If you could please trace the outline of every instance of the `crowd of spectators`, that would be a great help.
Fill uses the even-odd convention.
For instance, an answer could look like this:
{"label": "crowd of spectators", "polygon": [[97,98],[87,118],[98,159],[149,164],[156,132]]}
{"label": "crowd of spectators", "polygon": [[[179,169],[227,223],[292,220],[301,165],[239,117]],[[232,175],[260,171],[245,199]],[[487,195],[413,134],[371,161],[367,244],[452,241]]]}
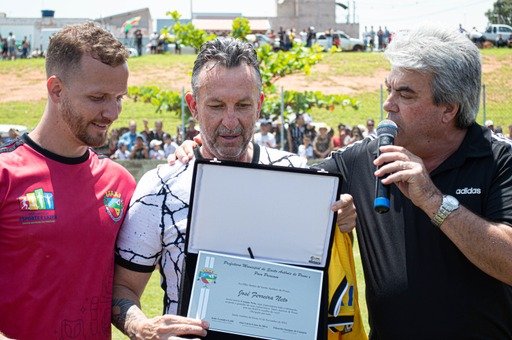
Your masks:
{"label": "crowd of spectators", "polygon": [[154,121],[154,128],[150,130],[148,120],[143,120],[143,129],[139,131],[137,128],[137,124],[134,120],[130,120],[128,128],[111,129],[108,140],[106,144],[95,151],[108,156],[113,159],[123,160],[132,159],[151,159],[162,160],[166,159],[168,155],[173,154],[178,146],[177,140],[169,133],[165,132],[163,128],[163,122],[159,120]]}
{"label": "crowd of spectators", "polygon": [[[281,26],[277,32],[270,30],[265,34],[273,43],[275,48],[287,51],[293,47],[297,42],[307,47],[311,47],[316,41],[317,37],[315,27],[312,26],[299,31],[294,28],[285,29]],[[378,28],[365,26],[364,30],[361,34],[365,47],[365,51],[383,51],[391,42],[395,33],[391,31],[385,26],[378,26]],[[467,31],[459,24],[459,31],[467,36],[480,47],[485,47],[486,40],[481,32],[474,27],[471,31]],[[499,34],[495,41],[487,41],[489,47],[493,46],[498,47],[507,47],[512,48],[512,34],[508,35]],[[333,37],[334,30],[330,28],[323,32],[327,40],[327,49],[337,44]]]}
{"label": "crowd of spectators", "polygon": [[391,41],[392,39],[392,34],[385,25],[384,30],[380,25],[377,31],[374,30],[374,26],[371,26],[369,30],[367,26],[365,26],[363,34],[363,39],[365,43],[367,50],[372,51],[376,49],[380,51],[384,50]]}
{"label": "crowd of spectators", "polygon": [[[299,114],[292,118],[290,123],[284,125],[284,150],[293,152],[307,159],[320,159],[328,157],[331,152],[363,139],[369,135],[376,135],[376,128],[374,119],[368,118],[365,125],[359,125],[349,126],[343,123],[338,124],[336,131],[329,126],[322,122],[313,122],[311,117],[307,114]],[[128,127],[111,129],[107,143],[95,151],[117,160],[140,159],[148,159],[165,160],[170,154],[174,154],[177,147],[182,143],[181,131],[177,131],[175,137],[163,130],[163,122],[159,120],[154,121],[154,128],[150,130],[148,121],[143,119],[143,129],[138,131],[136,122],[131,120]],[[253,138],[254,143],[267,147],[280,149],[283,142],[281,135],[281,119],[272,120],[262,119],[257,124]],[[506,138],[512,139],[512,123],[505,134],[501,126],[495,126],[492,120],[486,120],[484,125],[497,135]],[[191,140],[200,132],[194,119],[190,118],[185,129],[185,140]],[[20,133],[14,129],[10,129],[0,144],[4,144],[18,137]]]}
{"label": "crowd of spectators", "polygon": [[[322,122],[314,122],[309,114],[300,114],[290,117],[290,124],[285,124],[283,130],[285,138],[281,138],[281,124],[280,120],[261,119],[257,124],[253,138],[254,143],[267,147],[280,149],[283,142],[283,149],[297,154],[309,160],[327,158],[331,152],[361,140],[370,135],[376,135],[376,127],[374,119],[368,118],[365,124],[350,126],[343,123],[339,123],[336,130]],[[114,159],[122,160],[133,159],[148,159],[165,160],[169,155],[174,153],[176,149],[182,142],[181,131],[177,131],[176,137],[164,131],[162,121],[157,119],[154,123],[154,128],[150,130],[148,121],[143,119],[143,127],[139,132],[136,121],[131,120],[127,128],[112,129],[106,145],[96,150]],[[191,140],[200,133],[195,120],[190,118],[185,129],[185,140]],[[508,126],[508,135],[504,134],[501,126],[494,127],[492,120],[487,120],[484,125],[498,135],[512,139],[512,124]]]}
{"label": "crowd of spectators", "polygon": [[36,57],[39,55],[35,55],[31,52],[31,48],[29,39],[25,36],[21,41],[16,39],[16,37],[13,32],[9,32],[7,36],[2,36],[0,33],[0,59],[7,60],[14,60],[18,58],[22,58],[23,59],[31,57]]}
{"label": "crowd of spectators", "polygon": [[337,133],[329,126],[322,122],[314,122],[308,114],[299,114],[294,117],[293,116],[289,124],[285,124],[283,130],[285,138],[281,138],[281,124],[279,120],[272,121],[263,119],[258,122],[254,136],[253,141],[260,145],[280,149],[283,142],[283,149],[297,154],[307,159],[322,159],[328,157],[332,151],[339,149],[360,140],[369,135],[375,135],[375,121],[370,118],[366,121],[366,126],[362,125],[348,126],[342,123],[339,124]]}

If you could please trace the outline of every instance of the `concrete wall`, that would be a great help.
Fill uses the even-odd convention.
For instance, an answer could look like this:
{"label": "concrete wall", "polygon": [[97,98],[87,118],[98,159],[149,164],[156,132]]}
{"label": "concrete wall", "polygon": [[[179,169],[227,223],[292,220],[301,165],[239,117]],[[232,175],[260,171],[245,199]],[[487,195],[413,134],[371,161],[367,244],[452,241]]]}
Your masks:
{"label": "concrete wall", "polygon": [[346,24],[336,23],[336,8],[335,1],[331,0],[285,0],[282,4],[277,3],[277,16],[273,18],[269,18],[272,28],[276,33],[281,26],[285,29],[295,28],[297,33],[312,26],[314,27],[316,32],[326,31],[330,28],[343,31],[352,37],[359,38],[359,23]]}
{"label": "concrete wall", "polygon": [[153,160],[116,160],[116,162],[120,164],[126,168],[133,176],[136,179],[137,183],[140,179],[146,172],[155,168],[160,164],[165,164],[167,161]]}
{"label": "concrete wall", "polygon": [[47,45],[47,41],[42,41],[48,37],[41,33],[42,29],[56,29],[64,27],[65,25],[86,22],[89,19],[81,18],[18,18],[0,17],[0,34],[4,37],[6,37],[10,31],[15,35],[17,41],[21,43],[25,35],[29,39],[31,46],[31,50],[39,48],[43,45]]}
{"label": "concrete wall", "polygon": [[277,5],[277,17],[271,19],[271,25],[275,31],[278,31],[281,25],[284,29],[295,28],[297,32],[314,25],[316,31],[325,30],[334,26],[335,24],[335,2],[331,0],[287,0],[282,3]]}
{"label": "concrete wall", "polygon": [[125,36],[124,30],[122,26],[125,21],[137,16],[142,17],[138,25],[130,30],[129,35],[131,37],[136,29],[140,29],[145,37],[148,37],[154,30],[152,17],[148,8],[144,8],[123,13],[97,19],[95,21],[99,22],[102,26],[107,28],[115,36],[119,38],[124,38]]}
{"label": "concrete wall", "polygon": [[[25,35],[29,39],[31,46],[31,50],[42,48],[43,52],[48,44],[49,31],[54,32],[67,25],[82,23],[88,21],[93,21],[93,19],[83,18],[60,18],[52,17],[30,18],[11,18],[4,15],[0,15],[0,33],[2,37],[7,36],[9,32],[13,32],[17,41],[21,42]],[[132,11],[94,20],[104,27],[123,42],[125,36],[122,25],[125,21],[136,16],[141,16],[141,20],[138,26],[129,32],[130,40],[136,28],[140,28],[147,40],[153,29],[153,22],[148,8],[138,10]]]}

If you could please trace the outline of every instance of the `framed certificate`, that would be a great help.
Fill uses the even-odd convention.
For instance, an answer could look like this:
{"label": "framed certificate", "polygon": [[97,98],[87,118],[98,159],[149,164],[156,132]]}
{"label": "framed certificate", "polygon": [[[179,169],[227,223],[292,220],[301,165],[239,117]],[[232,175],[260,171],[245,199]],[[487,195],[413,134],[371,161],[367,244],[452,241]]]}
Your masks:
{"label": "framed certificate", "polygon": [[240,256],[249,256],[249,248],[256,259],[323,268],[327,262],[334,223],[334,213],[331,209],[331,205],[339,196],[340,178],[335,175],[312,170],[240,163],[197,161],[195,165],[188,220],[188,233],[186,249],[190,254],[204,250]]}
{"label": "framed certificate", "polygon": [[265,339],[291,339],[304,340],[317,339],[317,331],[321,298],[323,271],[214,253],[199,251],[187,317],[207,320],[210,324],[210,330]]}
{"label": "framed certificate", "polygon": [[[340,195],[341,179],[337,175],[313,170],[240,163],[197,160],[194,166],[194,175],[189,206],[185,257],[178,310],[179,315],[204,316],[212,324],[207,339],[267,338],[277,339],[325,339],[328,301],[327,275],[336,217],[330,208]],[[273,284],[289,294],[287,314],[278,308],[283,304],[277,300],[260,301],[260,307],[247,309],[252,299],[251,294],[271,296]],[[309,276],[309,280],[287,280],[286,275],[271,279],[257,271],[248,272],[240,269],[252,266],[264,267],[257,261],[264,261],[267,275],[281,270],[296,273],[296,277]],[[212,270],[218,279],[215,284],[202,284],[197,275],[208,275],[208,271],[200,272],[207,267],[206,257],[214,259],[215,265]],[[296,297],[307,294],[309,308],[305,308]],[[236,260],[243,264],[239,267],[227,266],[223,262]],[[242,323],[252,316],[259,318],[259,322]],[[241,288],[247,288],[249,297],[242,292],[240,296],[233,296],[234,292],[246,291]],[[313,286],[306,289],[298,284],[307,282]],[[292,289],[286,289],[285,285],[293,285]],[[284,265],[295,270],[282,269]]]}

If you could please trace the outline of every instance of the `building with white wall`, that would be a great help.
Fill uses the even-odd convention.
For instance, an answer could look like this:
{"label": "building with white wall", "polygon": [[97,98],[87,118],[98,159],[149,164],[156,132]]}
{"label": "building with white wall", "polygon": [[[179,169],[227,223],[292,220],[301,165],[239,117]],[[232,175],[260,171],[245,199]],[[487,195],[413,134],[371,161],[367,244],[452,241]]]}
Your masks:
{"label": "building with white wall", "polygon": [[148,8],[145,8],[118,14],[111,16],[97,19],[85,18],[59,18],[55,17],[55,12],[51,10],[42,10],[42,16],[39,18],[13,18],[7,17],[5,13],[0,13],[0,35],[6,38],[11,31],[14,34],[19,45],[26,35],[32,50],[38,49],[42,51],[46,50],[50,36],[61,28],[67,25],[82,23],[88,21],[95,21],[111,32],[122,41],[125,37],[125,33],[122,26],[125,21],[137,16],[140,16],[139,24],[128,32],[130,37],[136,28],[141,28],[143,34],[147,37],[153,29],[153,21]]}
{"label": "building with white wall", "polygon": [[25,36],[29,40],[32,51],[37,48],[40,49],[45,46],[47,46],[46,36],[44,31],[54,30],[59,29],[67,25],[79,23],[92,19],[82,18],[54,18],[54,11],[44,10],[43,9],[41,18],[11,18],[6,16],[5,13],[0,13],[0,35],[6,38],[11,31],[14,34],[18,43],[21,43]]}
{"label": "building with white wall", "polygon": [[284,30],[294,28],[299,32],[310,27],[314,27],[316,32],[321,32],[330,29],[343,31],[353,37],[359,37],[359,23],[336,23],[336,11],[337,1],[333,0],[276,0],[276,17],[269,18],[273,30],[277,32],[281,26]]}

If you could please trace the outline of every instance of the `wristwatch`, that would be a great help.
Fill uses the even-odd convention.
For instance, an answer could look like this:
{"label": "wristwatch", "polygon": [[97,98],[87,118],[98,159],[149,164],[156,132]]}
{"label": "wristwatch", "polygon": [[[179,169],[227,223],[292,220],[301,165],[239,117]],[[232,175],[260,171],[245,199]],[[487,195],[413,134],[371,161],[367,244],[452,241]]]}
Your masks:
{"label": "wristwatch", "polygon": [[432,223],[438,227],[440,227],[445,220],[451,213],[459,208],[459,202],[455,197],[448,195],[443,195],[443,197],[441,205],[438,210],[434,215],[432,219]]}

